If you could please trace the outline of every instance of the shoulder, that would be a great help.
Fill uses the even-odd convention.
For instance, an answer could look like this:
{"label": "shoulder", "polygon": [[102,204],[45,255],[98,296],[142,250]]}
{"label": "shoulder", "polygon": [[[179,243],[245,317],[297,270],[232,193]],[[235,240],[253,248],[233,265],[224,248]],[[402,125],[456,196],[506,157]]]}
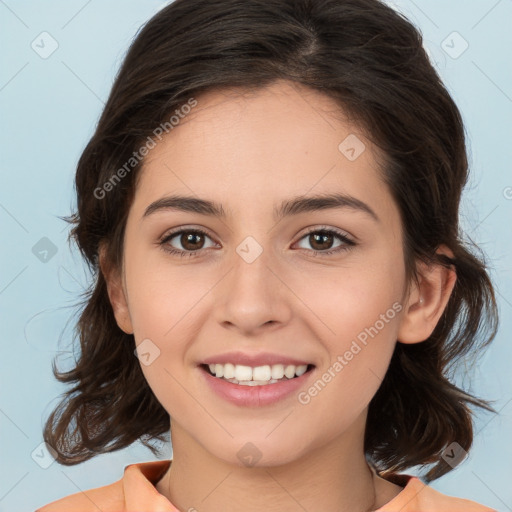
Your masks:
{"label": "shoulder", "polygon": [[171,460],[159,460],[130,464],[125,466],[122,478],[111,484],[76,493],[65,497],[39,508],[34,512],[118,512],[126,509],[135,510],[147,506],[153,506],[159,510],[169,510],[173,512],[177,510],[162,496],[156,490],[154,486],[170,466]]}
{"label": "shoulder", "polygon": [[470,500],[460,498],[446,495],[425,484],[419,478],[403,475],[407,479],[407,483],[401,492],[387,504],[377,510],[376,512],[477,512],[496,512],[496,510]]}
{"label": "shoulder", "polygon": [[118,512],[124,509],[124,499],[122,482],[120,480],[111,484],[105,486],[83,491],[73,494],[52,502],[36,510],[35,512],[97,512],[101,510],[103,512]]}

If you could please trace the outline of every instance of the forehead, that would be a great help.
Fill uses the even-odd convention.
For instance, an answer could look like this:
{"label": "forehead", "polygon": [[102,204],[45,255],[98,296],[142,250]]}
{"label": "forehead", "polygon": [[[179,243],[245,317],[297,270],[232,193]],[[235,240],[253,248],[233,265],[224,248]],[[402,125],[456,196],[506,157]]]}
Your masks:
{"label": "forehead", "polygon": [[146,157],[138,180],[135,207],[140,209],[156,198],[165,194],[183,193],[209,198],[221,204],[230,204],[226,211],[234,213],[255,198],[276,199],[300,194],[341,192],[357,195],[365,202],[380,203],[383,209],[390,198],[380,175],[377,149],[364,136],[359,127],[347,121],[341,108],[332,98],[311,89],[284,81],[278,81],[270,86],[255,90],[228,89],[220,91],[210,91],[196,97],[197,103]]}

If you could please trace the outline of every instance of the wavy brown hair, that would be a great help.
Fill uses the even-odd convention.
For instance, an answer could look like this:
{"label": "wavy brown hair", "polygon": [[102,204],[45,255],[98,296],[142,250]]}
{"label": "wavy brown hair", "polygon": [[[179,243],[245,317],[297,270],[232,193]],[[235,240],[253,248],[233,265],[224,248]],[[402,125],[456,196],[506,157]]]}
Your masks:
{"label": "wavy brown hair", "polygon": [[[494,338],[499,320],[493,288],[482,255],[472,242],[466,242],[458,224],[459,204],[468,173],[464,125],[459,111],[425,52],[420,32],[401,14],[377,0],[176,0],[152,17],[137,34],[118,73],[94,133],[80,157],[76,173],[77,211],[64,219],[73,224],[69,239],[76,242],[95,279],[83,299],[83,307],[76,329],[80,343],[80,354],[72,370],[59,372],[53,362],[55,378],[71,385],[45,423],[44,439],[56,452],[59,464],[74,465],[99,454],[124,448],[138,439],[158,456],[155,440],[163,441],[169,429],[169,415],[153,394],[134,355],[135,337],[124,333],[116,323],[98,257],[100,243],[106,243],[108,265],[121,269],[125,225],[143,160],[135,165],[106,194],[104,186],[119,170],[175,110],[202,92],[227,88],[260,89],[282,79],[311,88],[337,101],[341,113],[353,120],[382,151],[381,171],[400,211],[404,234],[403,251],[408,279],[418,279],[416,262],[436,263],[456,269],[457,280],[449,302],[432,335],[420,344],[397,343],[387,374],[369,406],[365,436],[365,453],[380,475],[392,478],[394,474],[415,466],[432,466],[422,477],[428,482],[453,469],[440,456],[454,440],[468,452],[473,440],[471,404],[494,412],[489,402],[475,397],[452,383],[457,365],[467,356],[475,357]],[[452,250],[453,258],[435,254],[442,243]]]}

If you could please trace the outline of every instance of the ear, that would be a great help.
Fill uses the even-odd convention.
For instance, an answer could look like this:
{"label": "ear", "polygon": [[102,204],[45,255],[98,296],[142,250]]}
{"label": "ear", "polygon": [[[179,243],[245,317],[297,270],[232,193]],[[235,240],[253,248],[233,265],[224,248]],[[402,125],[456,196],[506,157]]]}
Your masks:
{"label": "ear", "polygon": [[129,312],[125,291],[122,284],[121,272],[116,268],[111,267],[107,262],[106,251],[106,245],[100,242],[99,253],[99,263],[100,269],[105,279],[107,287],[109,299],[112,306],[115,318],[119,328],[127,334],[133,334],[133,329]]}
{"label": "ear", "polygon": [[[456,281],[456,273],[454,267],[448,268],[440,264],[436,264],[429,266],[422,262],[418,267],[418,283],[412,283],[404,314],[401,321],[397,337],[398,342],[409,344],[425,341],[433,332],[448,302]],[[436,252],[453,258],[453,252],[442,244]]]}

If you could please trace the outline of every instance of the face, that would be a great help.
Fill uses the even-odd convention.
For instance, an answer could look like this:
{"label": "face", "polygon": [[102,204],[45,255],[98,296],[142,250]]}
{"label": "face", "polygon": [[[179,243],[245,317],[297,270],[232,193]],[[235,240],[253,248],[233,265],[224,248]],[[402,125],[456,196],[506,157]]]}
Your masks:
{"label": "face", "polygon": [[[114,305],[118,324],[144,348],[140,363],[146,379],[174,425],[214,456],[238,464],[239,450],[249,441],[260,451],[260,464],[286,463],[350,432],[364,415],[385,374],[396,342],[403,313],[402,303],[406,283],[399,212],[377,166],[377,150],[356,127],[340,120],[338,105],[320,93],[282,81],[256,93],[212,92],[196,98],[197,106],[147,155],[126,224],[121,298]],[[233,401],[220,396],[201,364],[231,351],[251,356],[266,353],[311,364],[293,390],[265,403],[263,388],[246,386],[238,395],[233,384],[223,383],[223,389],[231,386]],[[171,195],[211,202],[223,210],[223,216],[172,207],[149,206]],[[292,208],[277,216],[283,203],[336,194],[346,198],[339,204],[324,204],[322,208]],[[260,404],[242,399],[249,393],[263,398]],[[283,386],[278,382],[263,387]]]}

